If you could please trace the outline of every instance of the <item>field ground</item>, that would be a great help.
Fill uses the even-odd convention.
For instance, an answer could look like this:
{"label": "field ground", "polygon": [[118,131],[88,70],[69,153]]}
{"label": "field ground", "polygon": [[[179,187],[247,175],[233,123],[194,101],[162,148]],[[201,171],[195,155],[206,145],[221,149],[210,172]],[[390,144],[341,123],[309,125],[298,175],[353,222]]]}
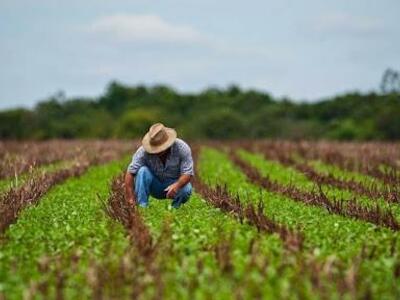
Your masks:
{"label": "field ground", "polygon": [[147,209],[128,206],[124,198],[123,173],[138,144],[124,141],[57,141],[43,142],[0,142],[0,299],[277,299],[400,299],[400,143],[355,143],[264,141],[207,142],[191,144],[196,166],[193,195],[187,204],[178,209],[171,208],[170,201],[151,199]]}

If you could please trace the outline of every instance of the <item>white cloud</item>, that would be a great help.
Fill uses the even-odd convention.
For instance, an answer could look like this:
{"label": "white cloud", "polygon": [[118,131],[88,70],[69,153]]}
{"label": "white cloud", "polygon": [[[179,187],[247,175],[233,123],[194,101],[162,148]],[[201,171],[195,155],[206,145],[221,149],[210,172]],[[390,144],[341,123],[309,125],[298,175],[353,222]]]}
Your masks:
{"label": "white cloud", "polygon": [[189,26],[172,24],[155,15],[139,15],[117,14],[98,18],[88,26],[89,33],[90,32],[103,35],[125,42],[152,42],[165,43],[170,42],[177,43],[192,43],[201,42],[204,38],[201,34]]}
{"label": "white cloud", "polygon": [[[261,46],[253,45],[243,45],[236,41],[227,41],[222,37],[214,36],[213,34],[203,33],[188,25],[179,25],[168,22],[157,15],[152,14],[148,15],[117,14],[107,16],[99,17],[85,27],[84,31],[99,37],[101,41],[108,40],[122,42],[127,44],[127,46],[144,46],[140,49],[147,51],[149,44],[160,44],[160,47],[151,47],[151,52],[160,51],[163,53],[174,48],[175,46],[188,45],[193,46],[190,51],[196,51],[196,55],[203,55],[207,54],[208,56],[219,55],[223,57],[230,56],[272,59],[271,50]],[[131,52],[131,48],[122,47],[118,50],[123,51],[127,49]],[[135,48],[137,55],[139,49]],[[173,48],[166,47],[171,45]]]}
{"label": "white cloud", "polygon": [[379,19],[366,16],[360,16],[354,15],[347,13],[341,12],[339,13],[331,13],[322,15],[315,20],[314,24],[314,28],[316,32],[321,33],[351,35],[361,36],[380,33],[384,30],[384,26],[383,22]]}

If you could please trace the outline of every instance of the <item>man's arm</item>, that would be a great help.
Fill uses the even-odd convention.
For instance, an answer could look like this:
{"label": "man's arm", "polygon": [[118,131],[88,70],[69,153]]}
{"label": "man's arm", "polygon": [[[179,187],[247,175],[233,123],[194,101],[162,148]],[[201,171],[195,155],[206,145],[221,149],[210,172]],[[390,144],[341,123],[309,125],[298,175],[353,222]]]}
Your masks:
{"label": "man's arm", "polygon": [[145,165],[145,152],[142,146],[135,153],[132,158],[132,160],[127,169],[127,171],[125,175],[125,198],[128,203],[133,204],[135,203],[135,195],[133,191],[134,183],[134,179],[135,175],[141,166]]}
{"label": "man's arm", "polygon": [[177,192],[184,186],[188,183],[189,183],[192,177],[191,175],[187,174],[182,174],[177,181],[170,185],[165,189],[167,198],[174,198]]}
{"label": "man's arm", "polygon": [[132,205],[135,203],[135,196],[133,191],[134,179],[134,175],[127,171],[125,175],[125,198],[128,203]]}

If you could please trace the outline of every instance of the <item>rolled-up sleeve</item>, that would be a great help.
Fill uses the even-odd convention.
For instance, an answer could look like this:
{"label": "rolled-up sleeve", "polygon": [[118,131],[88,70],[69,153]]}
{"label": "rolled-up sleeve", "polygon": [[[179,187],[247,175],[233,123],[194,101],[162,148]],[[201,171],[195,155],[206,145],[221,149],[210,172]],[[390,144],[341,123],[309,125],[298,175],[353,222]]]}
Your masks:
{"label": "rolled-up sleeve", "polygon": [[136,175],[136,174],[140,167],[144,166],[145,164],[145,150],[142,148],[144,147],[140,147],[133,156],[132,159],[132,160],[127,169],[128,172],[134,175]]}
{"label": "rolled-up sleeve", "polygon": [[194,176],[194,168],[193,164],[194,164],[190,147],[185,143],[181,143],[183,144],[180,147],[181,154],[181,158],[180,171],[181,175],[185,174]]}

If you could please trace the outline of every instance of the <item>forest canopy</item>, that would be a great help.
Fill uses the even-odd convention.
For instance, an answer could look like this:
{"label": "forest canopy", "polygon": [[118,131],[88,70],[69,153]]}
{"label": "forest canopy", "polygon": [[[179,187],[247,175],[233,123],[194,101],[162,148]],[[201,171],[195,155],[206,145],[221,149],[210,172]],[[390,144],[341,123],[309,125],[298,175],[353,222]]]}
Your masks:
{"label": "forest canopy", "polygon": [[109,84],[104,94],[97,98],[75,98],[67,99],[61,94],[57,94],[39,103],[32,109],[11,109],[0,112],[0,139],[102,138],[130,138],[141,137],[150,125],[155,122],[163,122],[168,126],[176,128],[181,136],[193,139],[274,138],[297,139],[378,140],[400,140],[400,87],[397,89],[396,72],[390,70],[385,72],[380,92],[363,93],[350,93],[311,103],[307,102],[298,102],[288,99],[276,99],[269,94],[254,90],[244,90],[234,84],[225,89],[209,88],[197,94],[180,93],[168,86],[158,85],[150,87],[144,86],[128,86],[115,81]]}

